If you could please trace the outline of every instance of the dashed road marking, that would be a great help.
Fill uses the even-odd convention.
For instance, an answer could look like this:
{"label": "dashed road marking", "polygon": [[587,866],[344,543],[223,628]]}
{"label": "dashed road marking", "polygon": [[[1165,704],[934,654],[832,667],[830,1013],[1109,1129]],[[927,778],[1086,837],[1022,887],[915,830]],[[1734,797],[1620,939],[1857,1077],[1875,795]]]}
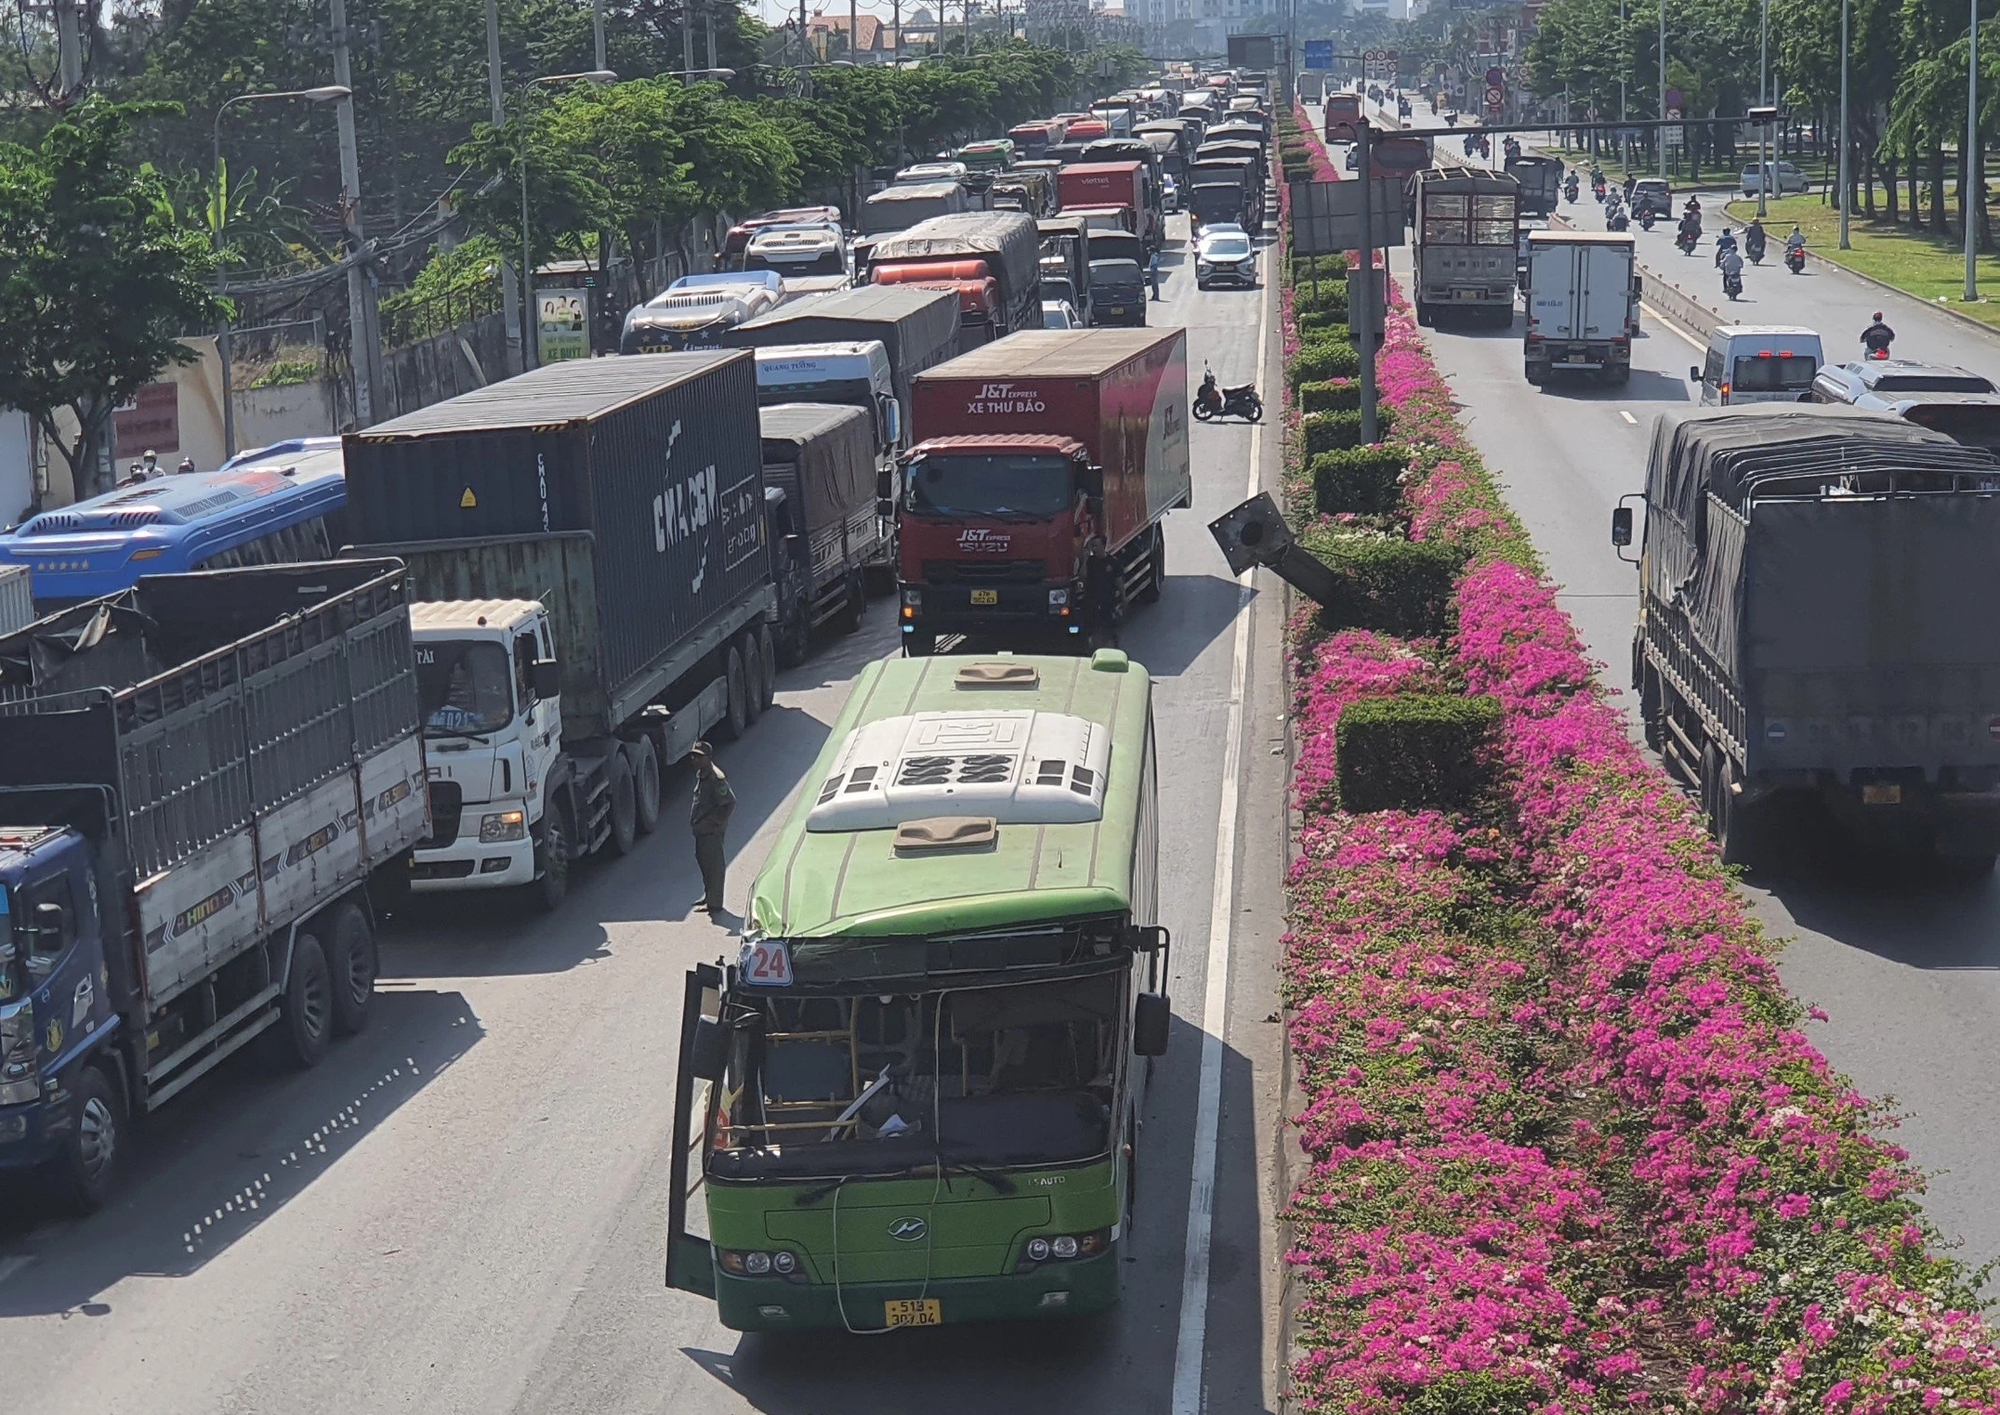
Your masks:
{"label": "dashed road marking", "polygon": [[1621,409],[1619,414],[1628,424],[1637,425],[1637,420],[1629,411]]}

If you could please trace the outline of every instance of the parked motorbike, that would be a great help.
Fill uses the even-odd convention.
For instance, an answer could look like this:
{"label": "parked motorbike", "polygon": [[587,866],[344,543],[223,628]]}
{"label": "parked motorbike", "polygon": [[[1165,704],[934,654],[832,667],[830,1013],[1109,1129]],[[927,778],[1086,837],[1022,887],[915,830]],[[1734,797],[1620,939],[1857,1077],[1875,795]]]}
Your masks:
{"label": "parked motorbike", "polygon": [[1250,384],[1219,388],[1212,371],[1207,371],[1192,404],[1192,412],[1197,420],[1207,422],[1218,418],[1239,417],[1251,422],[1262,421],[1263,405],[1254,385]]}

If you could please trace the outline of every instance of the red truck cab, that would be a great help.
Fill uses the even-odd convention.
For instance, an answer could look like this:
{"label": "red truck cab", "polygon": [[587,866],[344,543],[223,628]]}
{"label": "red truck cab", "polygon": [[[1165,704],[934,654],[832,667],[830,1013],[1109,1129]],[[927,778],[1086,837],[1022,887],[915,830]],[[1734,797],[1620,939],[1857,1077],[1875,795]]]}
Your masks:
{"label": "red truck cab", "polygon": [[1135,160],[1094,163],[1079,163],[1064,167],[1057,175],[1058,205],[1064,214],[1080,209],[1119,207],[1132,212],[1131,230],[1139,234],[1149,251],[1160,248],[1164,234],[1164,205],[1145,163]]}
{"label": "red truck cab", "polygon": [[899,524],[902,637],[907,654],[929,654],[940,635],[959,633],[1031,648],[1054,637],[1088,646],[1103,642],[1134,603],[1157,597],[1164,578],[1163,516],[1190,501],[1185,331],[1092,329],[1019,333],[919,374],[913,400],[916,444],[905,458]]}

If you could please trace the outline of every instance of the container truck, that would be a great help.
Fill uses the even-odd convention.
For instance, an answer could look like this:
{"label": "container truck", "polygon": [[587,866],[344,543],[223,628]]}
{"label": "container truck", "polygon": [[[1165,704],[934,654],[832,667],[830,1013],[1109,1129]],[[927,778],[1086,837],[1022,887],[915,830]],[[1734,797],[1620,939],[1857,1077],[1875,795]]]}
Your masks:
{"label": "container truck", "polygon": [[1162,521],[1169,510],[1191,504],[1185,330],[1089,330],[1023,332],[935,368],[917,379],[915,445],[907,458],[900,521],[901,629],[906,654],[930,654],[940,634],[995,636],[1011,644],[1062,639],[1085,646],[1107,642],[1135,603],[1158,596],[1166,569]]}
{"label": "container truck", "polygon": [[623,856],[658,822],[662,772],[711,730],[737,737],[772,699],[774,601],[753,358],[747,351],[707,351],[550,365],[347,436],[347,466],[359,553],[402,558],[419,598],[416,637],[431,774],[432,834],[411,862],[412,888],[439,891],[529,886],[542,907],[554,909],[568,891],[572,863],[607,846]]}
{"label": "container truck", "polygon": [[1008,135],[1015,145],[1018,158],[1026,159],[1039,158],[1047,148],[1063,139],[1067,125],[1059,120],[1050,119],[1024,123],[1010,129]]}
{"label": "container truck", "polygon": [[377,965],[370,877],[397,879],[427,827],[425,771],[405,574],[396,563],[362,560],[144,577],[131,590],[76,605],[0,641],[0,1171],[36,1173],[65,1207],[88,1212],[110,1194],[126,1147],[127,1120],[161,1106],[262,1034],[276,1056],[302,1067],[318,1063],[334,1035],[366,1026]]}
{"label": "container truck", "polygon": [[927,266],[940,271],[938,279],[967,279],[961,268],[945,273],[941,268],[960,267],[967,262],[984,263],[986,275],[995,280],[1004,311],[995,324],[1004,333],[1040,327],[1039,250],[1036,220],[1024,214],[1000,211],[939,217],[875,243],[870,254],[870,279],[879,283],[877,273],[886,267],[908,270]]}
{"label": "container truck", "polygon": [[1113,162],[1087,162],[1066,167],[1058,176],[1058,202],[1061,209],[1117,207],[1131,211],[1134,229],[1149,250],[1158,250],[1164,239],[1164,211],[1160,190],[1145,161],[1128,160]]}
{"label": "container truck", "polygon": [[[1655,422],[1643,500],[1646,510],[1632,670],[1646,739],[1694,785],[1727,863],[1750,861],[1772,797],[1810,794],[1871,846],[1938,861],[1950,872],[1984,877],[2000,847],[2000,625],[1984,608],[1999,593],[2000,476],[1988,454],[1880,412],[1797,403],[1664,414]],[[1632,509],[1621,504],[1611,526],[1615,546],[1632,541]]]}
{"label": "container truck", "polygon": [[1555,373],[1594,373],[1600,381],[1622,385],[1630,380],[1632,342],[1639,325],[1640,283],[1635,264],[1635,240],[1630,234],[1542,230],[1527,233],[1526,326],[1524,337],[1524,375],[1530,384],[1541,385]]}
{"label": "container truck", "polygon": [[1445,311],[1479,316],[1496,325],[1511,325],[1517,285],[1517,239],[1520,185],[1513,177],[1468,169],[1433,169],[1417,174],[1413,264],[1416,275],[1414,301],[1419,324],[1433,325]]}
{"label": "container truck", "polygon": [[781,662],[794,665],[808,657],[812,631],[831,622],[847,633],[859,627],[865,607],[865,575],[893,545],[893,525],[878,517],[874,422],[868,412],[856,407],[811,403],[781,403],[760,409],[765,503],[772,536],[777,602],[776,646]]}

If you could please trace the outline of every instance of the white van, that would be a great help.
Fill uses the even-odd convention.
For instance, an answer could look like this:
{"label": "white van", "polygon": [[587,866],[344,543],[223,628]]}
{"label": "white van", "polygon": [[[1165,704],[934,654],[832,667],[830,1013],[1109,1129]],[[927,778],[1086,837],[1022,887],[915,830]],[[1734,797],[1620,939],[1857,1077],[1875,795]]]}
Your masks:
{"label": "white van", "polygon": [[1824,359],[1819,333],[1802,327],[1778,326],[1726,325],[1712,331],[1704,365],[1690,368],[1689,379],[1700,384],[1699,404],[1703,406],[1809,401],[1813,381]]}

